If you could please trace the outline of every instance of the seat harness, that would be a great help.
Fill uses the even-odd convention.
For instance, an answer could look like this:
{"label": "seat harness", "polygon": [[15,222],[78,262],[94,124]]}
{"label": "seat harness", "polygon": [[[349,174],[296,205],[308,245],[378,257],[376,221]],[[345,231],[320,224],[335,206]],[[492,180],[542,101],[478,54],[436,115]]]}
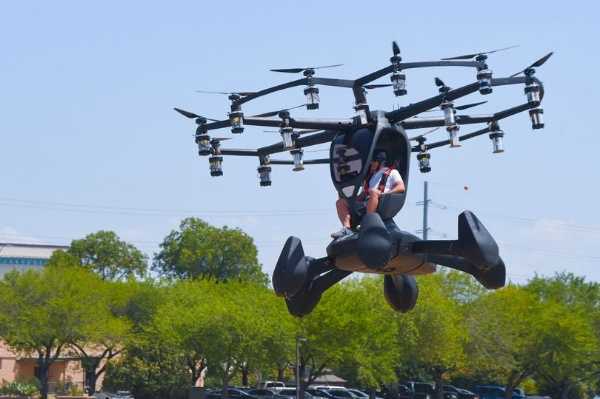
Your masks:
{"label": "seat harness", "polygon": [[[396,167],[392,166],[387,168],[387,169],[383,174],[378,185],[378,190],[382,193],[383,193],[389,176],[395,168]],[[364,192],[366,196],[368,196],[369,188],[369,183],[373,175],[373,173],[369,173],[365,181],[363,188],[363,192]]]}

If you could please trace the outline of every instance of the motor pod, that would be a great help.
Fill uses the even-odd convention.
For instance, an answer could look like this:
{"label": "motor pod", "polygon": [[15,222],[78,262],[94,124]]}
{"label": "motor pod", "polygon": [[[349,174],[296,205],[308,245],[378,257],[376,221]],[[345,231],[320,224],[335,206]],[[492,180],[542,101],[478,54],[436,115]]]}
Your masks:
{"label": "motor pod", "polygon": [[492,142],[493,146],[493,153],[495,154],[504,152],[503,140],[504,132],[499,128],[498,124],[494,123],[491,126],[491,132],[489,136]]}
{"label": "motor pod", "polygon": [[261,187],[264,187],[271,186],[272,183],[271,178],[271,173],[272,169],[270,166],[266,165],[260,165],[257,169],[259,179],[259,183]]}
{"label": "motor pod", "polygon": [[210,175],[214,177],[223,175],[222,165],[223,159],[223,157],[219,155],[214,155],[209,158],[209,161]]}
{"label": "motor pod", "polygon": [[295,149],[289,152],[293,155],[293,159],[294,165],[293,171],[300,171],[304,170],[303,161],[303,150],[301,149]]}
{"label": "motor pod", "polygon": [[402,73],[398,72],[393,72],[390,77],[390,78],[392,85],[394,95],[398,97],[398,96],[402,96],[407,94],[406,85],[406,75]]}
{"label": "motor pod", "polygon": [[207,156],[211,154],[211,151],[212,147],[210,141],[210,136],[207,134],[197,134],[195,138],[195,140],[198,146],[198,154],[201,156]]}
{"label": "motor pod", "polygon": [[320,97],[319,96],[319,90],[316,86],[309,85],[308,87],[304,89],[304,93],[306,100],[306,106],[307,110],[314,110],[319,108]]}
{"label": "motor pod", "polygon": [[476,77],[479,83],[479,94],[486,95],[491,94],[493,90],[492,85],[492,71],[487,68],[478,70]]}
{"label": "motor pod", "polygon": [[430,157],[431,159],[430,153],[426,151],[421,152],[417,154],[417,159],[419,163],[420,171],[422,173],[427,173],[431,171],[430,162]]}
{"label": "motor pod", "polygon": [[537,108],[530,109],[529,112],[530,117],[532,125],[532,129],[540,129],[544,128],[543,114],[544,112],[542,108],[540,107],[535,107]]}

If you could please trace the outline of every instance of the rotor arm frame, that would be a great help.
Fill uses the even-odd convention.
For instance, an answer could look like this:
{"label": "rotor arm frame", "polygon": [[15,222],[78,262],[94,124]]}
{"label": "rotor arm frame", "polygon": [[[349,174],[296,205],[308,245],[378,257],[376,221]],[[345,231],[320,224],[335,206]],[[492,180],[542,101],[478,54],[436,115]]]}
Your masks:
{"label": "rotor arm frame", "polygon": [[241,105],[257,98],[283,90],[302,85],[308,85],[309,83],[322,85],[325,86],[340,87],[351,88],[355,85],[353,80],[340,79],[326,78],[312,77],[310,78],[304,78],[267,88],[234,101],[234,105]]}
{"label": "rotor arm frame", "polygon": [[[305,165],[328,164],[329,164],[330,160],[329,158],[322,158],[318,159],[304,160],[303,163]],[[270,160],[269,164],[274,165],[293,165],[294,163],[293,161],[289,160]]]}
{"label": "rotor arm frame", "polygon": [[[452,66],[461,67],[469,67],[480,68],[484,65],[482,62],[472,61],[425,61],[421,62],[399,63],[398,68],[399,71],[409,69],[417,68],[440,67]],[[355,81],[355,85],[360,86],[369,83],[394,71],[394,65],[390,65],[367,75],[361,77]]]}
{"label": "rotor arm frame", "polygon": [[[327,130],[327,131],[310,135],[303,136],[296,139],[296,148],[310,147],[311,146],[327,143],[332,141],[334,137],[338,134],[338,131],[332,130]],[[266,156],[271,154],[285,152],[290,150],[289,148],[285,148],[284,144],[280,142],[271,145],[259,148],[256,151],[258,155],[262,156]]]}
{"label": "rotor arm frame", "polygon": [[[233,101],[233,105],[241,105],[257,98],[283,90],[298,86],[311,84],[335,87],[352,88],[356,99],[357,103],[364,101],[364,96],[359,88],[364,85],[388,74],[394,71],[395,66],[391,65],[355,80],[329,78],[311,77],[306,77],[267,88]],[[422,62],[399,63],[399,70],[418,68],[456,66],[457,67],[467,67],[480,68],[485,64],[477,61],[426,61]]]}
{"label": "rotor arm frame", "polygon": [[[355,120],[349,118],[345,119],[331,120],[307,119],[299,119],[289,118],[289,127],[295,128],[306,129],[331,130],[343,130],[351,127],[356,124]],[[247,125],[270,127],[279,127],[283,124],[281,119],[275,119],[256,117],[245,117],[243,122]]]}
{"label": "rotor arm frame", "polygon": [[221,149],[220,147],[219,152],[222,155],[247,156],[258,156],[260,155],[257,150],[239,149]]}
{"label": "rotor arm frame", "polygon": [[[479,118],[484,119],[480,122],[496,122],[529,109],[535,108],[538,105],[529,103],[526,103],[494,113],[493,115]],[[491,131],[490,125],[484,128],[471,133],[466,134],[459,137],[459,141],[464,141],[481,135]],[[444,146],[450,144],[450,140],[444,140],[424,145],[427,150]],[[418,145],[412,148],[412,152],[418,152],[422,150],[422,146]],[[467,123],[481,123],[479,122],[471,122],[476,119],[471,117]],[[460,123],[458,117],[456,123]]]}
{"label": "rotor arm frame", "polygon": [[[402,121],[403,127],[408,129],[412,128],[444,126],[439,124],[438,120],[434,119],[426,121],[405,121],[405,119],[412,117],[440,105],[444,101],[452,101],[473,93],[479,90],[479,84],[476,82],[470,84],[427,99],[387,113],[386,116],[391,123],[396,123]],[[492,86],[497,86],[523,84],[527,82],[528,77],[509,77],[505,78],[500,78],[492,79]],[[478,117],[457,116],[457,123],[461,124],[486,122],[488,117],[483,117],[477,122]],[[543,98],[543,86],[542,82],[535,78],[530,78],[535,80],[542,88],[540,97]],[[458,121],[462,119],[462,123]]]}

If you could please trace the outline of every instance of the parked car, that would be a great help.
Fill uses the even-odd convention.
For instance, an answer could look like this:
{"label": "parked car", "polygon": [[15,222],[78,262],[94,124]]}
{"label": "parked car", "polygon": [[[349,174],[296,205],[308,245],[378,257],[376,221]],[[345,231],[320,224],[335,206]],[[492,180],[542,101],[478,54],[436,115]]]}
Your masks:
{"label": "parked car", "polygon": [[[403,384],[408,388],[412,395],[413,399],[433,399],[435,396],[435,389],[434,384],[430,383],[418,382],[413,381],[409,381]],[[456,393],[443,391],[444,399],[458,399],[458,395]]]}
{"label": "parked car", "polygon": [[355,394],[350,391],[350,390],[343,388],[337,387],[339,388],[330,389],[326,390],[326,392],[333,396],[336,399],[363,399],[362,397]]}
{"label": "parked car", "polygon": [[[475,387],[474,391],[479,397],[479,399],[504,399],[505,395],[505,387],[497,385],[479,385]],[[514,388],[512,395],[512,399],[525,399],[525,395],[524,391],[518,388]]]}
{"label": "parked car", "polygon": [[[229,399],[256,399],[255,397],[249,394],[243,390],[238,388],[227,388],[227,395]],[[215,389],[207,392],[205,397],[208,399],[223,399],[223,393],[222,389]]]}
{"label": "parked car", "polygon": [[268,389],[274,391],[278,391],[285,388],[285,383],[281,381],[272,381],[268,380],[266,381],[260,382],[257,387],[257,388],[262,389]]}
{"label": "parked car", "polygon": [[275,391],[268,389],[249,389],[245,391],[247,393],[258,399],[272,399],[275,394]]}
{"label": "parked car", "polygon": [[453,385],[452,385],[447,384],[443,385],[444,392],[450,392],[455,393],[458,397],[458,399],[479,399],[478,395],[471,391],[453,386]]}
{"label": "parked car", "polygon": [[131,395],[130,391],[120,390],[113,393],[107,392],[99,392],[93,395],[93,398],[98,399],[133,399],[135,398]]}
{"label": "parked car", "polygon": [[[272,398],[275,399],[296,399],[296,388],[286,388],[281,390]],[[304,399],[313,399],[312,395],[306,391],[304,393]]]}
{"label": "parked car", "polygon": [[[346,388],[347,390],[353,394],[354,394],[355,397],[362,399],[369,399],[370,397],[371,396],[367,393],[358,389],[352,388]],[[384,399],[377,395],[376,395],[373,397],[376,399]]]}
{"label": "parked car", "polygon": [[310,393],[316,399],[335,399],[335,397],[327,392],[327,390],[323,389],[319,389],[309,388],[304,391]]}

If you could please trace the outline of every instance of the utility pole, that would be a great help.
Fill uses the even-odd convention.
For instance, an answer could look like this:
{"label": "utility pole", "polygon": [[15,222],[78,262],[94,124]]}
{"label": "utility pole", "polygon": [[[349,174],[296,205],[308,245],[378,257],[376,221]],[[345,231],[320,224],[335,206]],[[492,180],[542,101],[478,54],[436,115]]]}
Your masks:
{"label": "utility pole", "polygon": [[416,202],[416,205],[423,206],[423,212],[422,229],[417,230],[416,233],[422,233],[422,240],[427,240],[430,232],[434,234],[440,235],[445,238],[446,234],[433,231],[429,226],[428,217],[429,207],[434,206],[438,208],[443,210],[447,209],[447,206],[438,203],[434,201],[429,198],[428,187],[428,181],[424,181],[423,192],[423,201]]}
{"label": "utility pole", "polygon": [[423,206],[423,214],[422,231],[422,236],[423,240],[428,240],[428,232],[430,229],[428,225],[428,211],[429,205],[431,201],[428,196],[428,181],[424,181],[423,192],[423,200],[416,203]]}
{"label": "utility pole", "polygon": [[301,342],[305,342],[308,340],[305,338],[297,335],[296,340],[296,399],[300,399],[301,397],[301,391],[300,360],[300,346]]}

